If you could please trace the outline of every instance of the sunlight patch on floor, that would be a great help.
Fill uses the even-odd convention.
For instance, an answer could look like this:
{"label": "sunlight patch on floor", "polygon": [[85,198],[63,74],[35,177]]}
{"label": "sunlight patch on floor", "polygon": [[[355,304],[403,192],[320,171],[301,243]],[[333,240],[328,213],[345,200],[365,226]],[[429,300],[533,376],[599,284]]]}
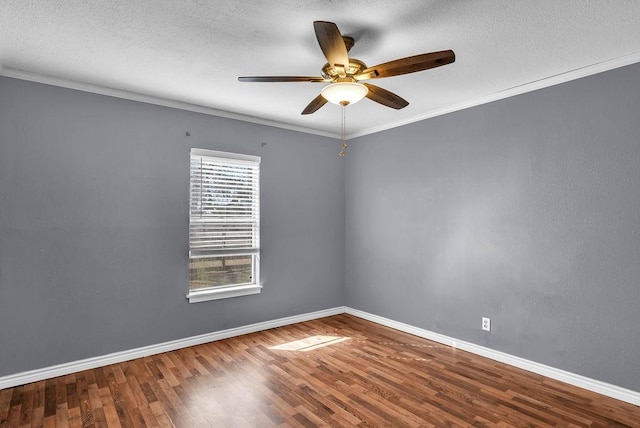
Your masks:
{"label": "sunlight patch on floor", "polygon": [[342,342],[348,340],[350,337],[316,335],[307,338],[294,341],[271,347],[269,349],[293,351],[300,351],[305,352]]}

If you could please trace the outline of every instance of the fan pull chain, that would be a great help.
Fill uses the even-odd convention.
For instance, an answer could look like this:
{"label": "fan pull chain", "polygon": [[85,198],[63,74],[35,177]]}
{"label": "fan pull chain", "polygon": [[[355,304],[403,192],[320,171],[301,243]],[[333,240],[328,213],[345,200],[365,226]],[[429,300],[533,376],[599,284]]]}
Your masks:
{"label": "fan pull chain", "polygon": [[342,104],[342,110],[341,131],[341,139],[342,143],[341,150],[339,154],[340,157],[344,157],[346,153],[345,152],[346,147],[347,149],[346,138],[346,128],[345,124],[346,120],[346,104]]}

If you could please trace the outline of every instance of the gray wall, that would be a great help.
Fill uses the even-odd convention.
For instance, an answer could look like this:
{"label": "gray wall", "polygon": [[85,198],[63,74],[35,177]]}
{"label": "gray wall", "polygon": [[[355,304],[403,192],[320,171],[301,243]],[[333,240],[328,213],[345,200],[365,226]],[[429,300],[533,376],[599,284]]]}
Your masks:
{"label": "gray wall", "polygon": [[[640,64],[638,64],[365,137],[351,142],[347,170],[345,298],[348,306],[610,383],[640,391],[640,105]],[[491,316],[493,331],[489,334],[480,330],[481,316]]]}
{"label": "gray wall", "polygon": [[[343,305],[344,239],[344,163],[338,158],[339,143],[332,139],[12,79],[0,77],[0,376],[252,323]],[[194,304],[187,304],[188,160],[191,146],[261,156],[262,274],[264,290],[258,295]]]}
{"label": "gray wall", "polygon": [[[640,262],[640,65],[635,65],[354,140],[346,160],[337,159],[338,141],[315,136],[0,77],[0,376],[161,342],[345,304],[349,306],[563,369],[639,391]],[[260,295],[188,305],[184,296],[187,288],[188,150],[193,146],[262,156],[262,275],[265,288]],[[491,316],[493,332],[480,331],[480,317]]]}

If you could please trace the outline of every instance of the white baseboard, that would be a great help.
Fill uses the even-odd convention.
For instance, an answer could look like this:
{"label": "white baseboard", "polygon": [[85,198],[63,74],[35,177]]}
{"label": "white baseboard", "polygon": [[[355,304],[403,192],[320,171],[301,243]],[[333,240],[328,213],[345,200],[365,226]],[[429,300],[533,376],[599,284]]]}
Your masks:
{"label": "white baseboard", "polygon": [[161,353],[278,327],[345,313],[361,318],[430,340],[513,366],[629,403],[640,406],[640,393],[528,360],[488,348],[386,318],[348,307],[336,307],[330,309],[283,318],[186,338],[115,353],[0,377],[0,389],[3,389],[117,363]]}
{"label": "white baseboard", "polygon": [[579,375],[518,357],[468,342],[459,340],[437,333],[351,308],[346,306],[346,313],[370,321],[449,346],[513,366],[591,391],[629,403],[640,406],[640,392],[634,391]]}
{"label": "white baseboard", "polygon": [[65,375],[81,371],[95,368],[161,353],[251,333],[339,314],[346,312],[344,306],[335,308],[253,324],[249,325],[162,343],[109,354],[105,355],[61,364],[53,366],[0,377],[0,389],[3,389]]}

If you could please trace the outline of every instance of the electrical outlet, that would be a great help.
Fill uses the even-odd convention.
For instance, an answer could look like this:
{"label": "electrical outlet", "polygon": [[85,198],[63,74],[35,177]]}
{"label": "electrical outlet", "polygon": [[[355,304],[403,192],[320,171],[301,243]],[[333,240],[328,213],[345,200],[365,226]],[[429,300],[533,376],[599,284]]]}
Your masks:
{"label": "electrical outlet", "polygon": [[482,330],[489,331],[491,331],[491,322],[490,318],[486,317],[482,317]]}

